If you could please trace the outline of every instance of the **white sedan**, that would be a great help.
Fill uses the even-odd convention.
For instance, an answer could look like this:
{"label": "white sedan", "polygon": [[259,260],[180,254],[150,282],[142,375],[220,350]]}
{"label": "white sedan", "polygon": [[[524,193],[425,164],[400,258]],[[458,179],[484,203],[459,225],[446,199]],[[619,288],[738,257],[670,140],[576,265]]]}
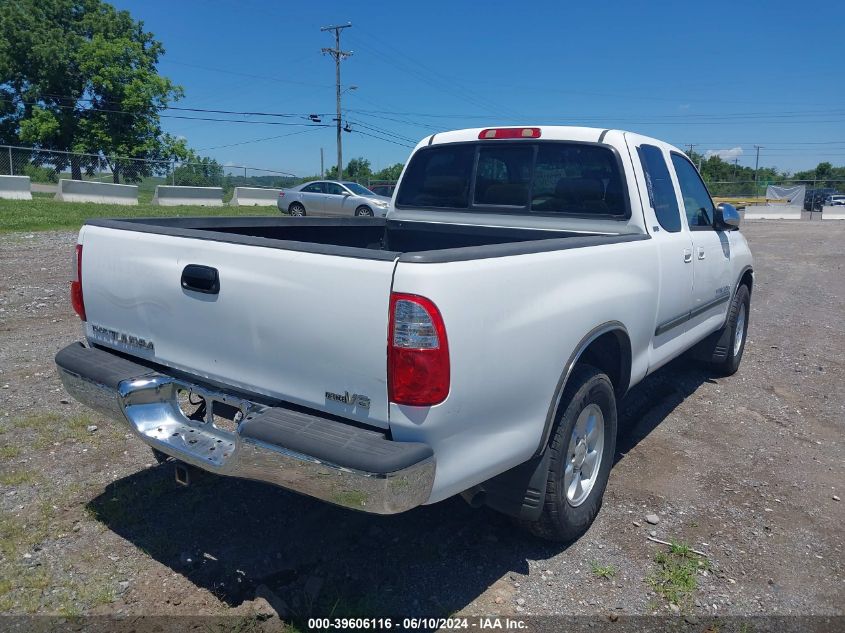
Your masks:
{"label": "white sedan", "polygon": [[295,216],[312,215],[382,217],[386,215],[390,199],[376,194],[358,183],[346,181],[311,181],[280,191],[277,204],[280,211]]}

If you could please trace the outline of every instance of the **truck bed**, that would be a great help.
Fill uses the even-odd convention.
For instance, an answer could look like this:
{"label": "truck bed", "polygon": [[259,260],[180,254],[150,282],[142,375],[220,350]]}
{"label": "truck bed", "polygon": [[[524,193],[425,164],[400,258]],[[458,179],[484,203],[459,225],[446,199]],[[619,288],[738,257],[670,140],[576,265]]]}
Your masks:
{"label": "truck bed", "polygon": [[503,256],[646,239],[646,235],[633,232],[629,225],[617,223],[618,231],[575,230],[534,229],[366,218],[199,217],[195,218],[174,218],[106,219],[88,220],[88,225],[125,230],[323,254],[370,259],[427,262],[455,261]]}

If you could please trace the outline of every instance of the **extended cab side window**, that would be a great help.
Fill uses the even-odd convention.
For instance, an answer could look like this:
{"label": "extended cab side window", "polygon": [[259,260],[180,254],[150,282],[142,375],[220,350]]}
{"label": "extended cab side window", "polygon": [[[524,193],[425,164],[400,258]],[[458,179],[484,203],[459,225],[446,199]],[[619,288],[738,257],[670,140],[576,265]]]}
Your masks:
{"label": "extended cab side window", "polygon": [[689,160],[679,154],[673,153],[672,160],[678,179],[684,204],[688,225],[692,229],[699,227],[712,228],[714,215],[714,206],[709,194],[698,172]]}
{"label": "extended cab side window", "polygon": [[681,228],[680,211],[678,206],[676,194],[662,150],[654,145],[642,144],[637,149],[644,174],[650,203],[655,212],[658,222],[663,229],[670,232],[679,232]]}
{"label": "extended cab side window", "polygon": [[532,186],[531,211],[546,213],[566,213],[578,215],[595,215],[626,216],[629,212],[624,192],[623,181],[617,161],[611,150],[602,146],[573,143],[547,143],[539,146]]}

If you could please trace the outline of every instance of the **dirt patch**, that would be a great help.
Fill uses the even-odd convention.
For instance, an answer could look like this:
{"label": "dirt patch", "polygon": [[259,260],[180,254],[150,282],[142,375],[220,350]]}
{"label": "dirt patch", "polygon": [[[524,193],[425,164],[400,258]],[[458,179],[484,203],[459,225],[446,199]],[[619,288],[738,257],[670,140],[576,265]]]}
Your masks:
{"label": "dirt patch", "polygon": [[[208,477],[188,489],[174,485],[171,465],[157,465],[150,451],[118,425],[79,406],[64,393],[53,369],[54,352],[81,336],[81,326],[69,307],[67,292],[75,233],[8,234],[0,236],[0,513],[0,613],[249,614],[262,606],[296,622],[307,615],[456,614],[629,614],[670,613],[668,593],[682,591],[679,608],[697,615],[841,614],[845,598],[845,535],[844,477],[845,359],[845,223],[747,222],[744,228],[756,256],[749,341],[740,373],[728,379],[715,379],[695,364],[677,361],[648,379],[625,401],[617,459],[601,513],[587,535],[567,548],[530,539],[493,511],[473,510],[457,498],[397,516],[379,517],[347,511],[261,484]],[[647,539],[650,533],[660,540],[681,542],[706,554],[702,563]],[[654,526],[644,520],[652,512],[660,519]]]}

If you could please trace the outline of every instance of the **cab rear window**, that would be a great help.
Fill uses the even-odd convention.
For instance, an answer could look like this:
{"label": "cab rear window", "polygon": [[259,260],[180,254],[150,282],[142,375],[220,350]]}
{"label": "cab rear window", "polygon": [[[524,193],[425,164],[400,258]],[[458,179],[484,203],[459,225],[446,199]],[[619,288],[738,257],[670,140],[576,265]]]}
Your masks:
{"label": "cab rear window", "polygon": [[631,217],[619,160],[615,152],[603,144],[548,141],[532,143],[517,141],[450,144],[421,149],[413,157],[402,180],[396,199],[396,207],[465,210],[483,212],[556,215]]}

